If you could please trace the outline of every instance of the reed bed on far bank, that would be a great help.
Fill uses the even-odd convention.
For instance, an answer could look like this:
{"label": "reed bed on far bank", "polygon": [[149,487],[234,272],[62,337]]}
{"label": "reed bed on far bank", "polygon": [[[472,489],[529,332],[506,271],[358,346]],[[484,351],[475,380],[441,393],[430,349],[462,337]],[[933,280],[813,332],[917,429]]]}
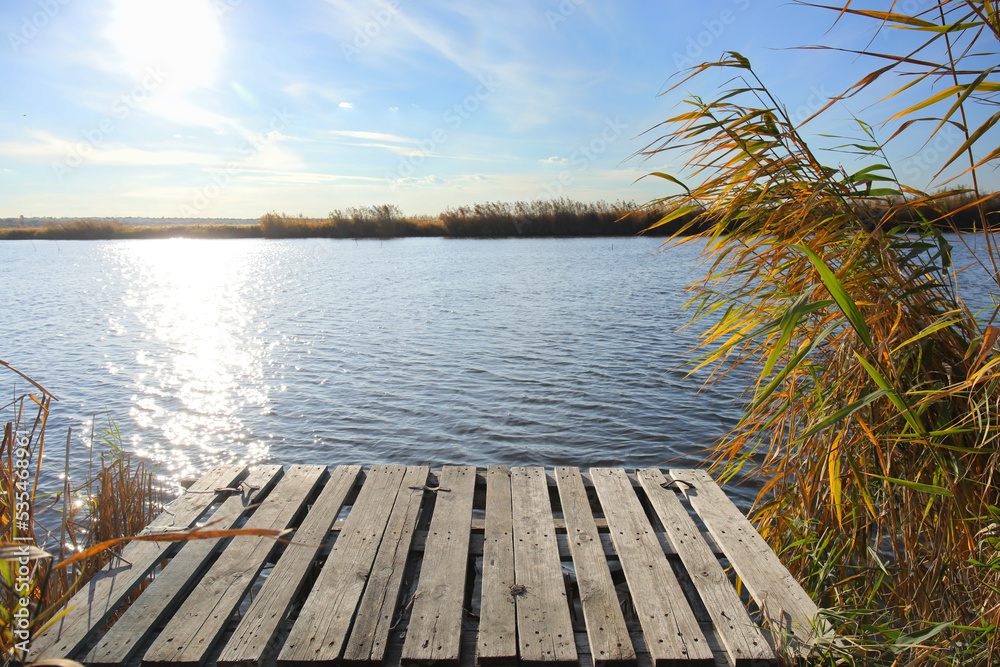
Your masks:
{"label": "reed bed on far bank", "polygon": [[65,223],[44,225],[40,227],[24,227],[0,229],[0,240],[95,240],[189,238],[253,238],[262,236],[259,225],[205,224],[175,225],[132,225],[113,220],[76,220]]}
{"label": "reed bed on far bank", "polygon": [[397,206],[385,204],[377,206],[333,210],[326,219],[313,219],[270,212],[261,217],[259,225],[262,237],[270,238],[382,238],[444,236],[445,229],[438,220],[431,218],[407,218]]}
{"label": "reed bed on far bank", "polygon": [[[272,238],[384,239],[410,237],[491,238],[530,237],[580,237],[691,234],[709,230],[718,220],[705,209],[687,211],[661,224],[661,219],[670,212],[646,209],[631,201],[584,203],[563,198],[552,200],[492,202],[450,208],[437,216],[407,216],[397,206],[388,204],[334,210],[325,218],[311,218],[272,211],[262,216],[256,224],[232,224],[210,223],[148,225],[128,224],[114,220],[77,220],[34,227],[0,228],[0,240],[97,240],[182,238],[205,239]],[[968,206],[970,195],[946,195],[931,209],[915,198],[903,196],[888,205],[883,201],[858,202],[870,220],[881,220],[887,206],[895,206],[894,224],[911,224],[919,227],[923,219],[934,218],[942,229],[974,230],[980,217],[978,211]],[[992,220],[1000,216],[1000,194],[983,201],[983,207]]]}
{"label": "reed bed on far bank", "polygon": [[[619,236],[635,235],[652,226],[660,215],[640,211],[634,202],[607,202],[585,203],[564,199],[527,202],[492,202],[448,209],[437,217],[406,217],[396,205],[385,205],[333,210],[326,219],[310,219],[271,212],[261,218],[260,226],[263,236],[270,238],[326,237],[331,238],[385,238],[433,236],[438,237],[467,238]],[[669,231],[665,228],[655,233],[664,234]]]}
{"label": "reed bed on far bank", "polygon": [[[643,211],[635,202],[627,201],[586,203],[563,199],[509,202],[490,202],[448,209],[439,216],[450,237],[504,237],[521,236],[538,237],[607,236],[631,236],[650,228],[661,216],[654,212]],[[654,233],[665,234],[680,228],[679,221],[676,228],[661,227]]]}

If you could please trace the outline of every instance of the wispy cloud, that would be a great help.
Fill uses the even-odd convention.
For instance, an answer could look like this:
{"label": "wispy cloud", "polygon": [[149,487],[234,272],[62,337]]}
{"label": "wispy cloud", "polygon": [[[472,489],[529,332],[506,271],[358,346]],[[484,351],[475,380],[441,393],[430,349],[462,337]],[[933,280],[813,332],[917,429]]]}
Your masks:
{"label": "wispy cloud", "polygon": [[[87,164],[125,166],[203,165],[215,164],[221,161],[219,157],[208,153],[179,150],[150,150],[124,144],[108,144],[97,146],[88,146],[85,157]],[[63,139],[46,132],[32,131],[27,134],[36,140],[25,142],[0,142],[0,155],[15,156],[31,159],[54,161],[64,159],[67,155],[80,153],[81,142]]]}
{"label": "wispy cloud", "polygon": [[414,147],[374,142],[364,142],[360,143],[349,143],[348,145],[360,147],[385,149],[398,155],[409,156],[423,156],[427,157],[436,156],[435,154],[426,152]]}
{"label": "wispy cloud", "polygon": [[208,165],[217,163],[220,159],[215,155],[178,150],[154,151],[122,146],[114,147],[96,149],[88,159],[94,164],[103,165],[128,166],[172,166],[195,165]]}
{"label": "wispy cloud", "polygon": [[418,143],[418,139],[409,138],[387,133],[360,131],[337,130],[329,132],[330,134],[360,139],[364,139],[383,142],[408,143],[414,144]]}
{"label": "wispy cloud", "polygon": [[[162,208],[167,215],[192,196],[192,188],[225,170],[234,182],[211,205],[212,214],[259,213],[275,208],[322,215],[334,192],[338,206],[392,200],[408,212],[433,213],[450,206],[486,200],[534,199],[560,189],[568,197],[650,199],[663,195],[663,179],[640,179],[648,170],[675,171],[677,167],[629,158],[649,141],[639,133],[660,123],[679,99],[655,97],[673,70],[672,51],[689,46],[727,8],[745,6],[745,0],[710,3],[617,3],[610,0],[509,0],[503,3],[455,3],[450,0],[326,0],[296,4],[294,12],[270,3],[226,2],[234,9],[218,18],[222,49],[212,63],[201,62],[168,40],[163,47],[176,66],[161,63],[170,76],[143,84],[147,69],[123,67],[122,44],[134,33],[108,31],[113,6],[131,8],[127,0],[101,0],[99,12],[90,3],[60,2],[60,12],[20,51],[0,49],[0,70],[7,86],[0,102],[0,212],[106,216]],[[740,31],[726,29],[699,58],[715,58],[710,50],[735,49],[764,66],[792,110],[807,103],[812,91],[851,85],[850,65],[836,69],[798,61],[790,68],[771,50],[819,39],[826,26],[786,18],[778,0],[758,0],[741,16]],[[25,10],[16,3],[0,3],[0,22],[19,27]],[[54,163],[79,164],[79,170],[53,187]],[[607,120],[621,117],[629,128],[612,139],[604,133]],[[831,36],[832,43],[852,44],[857,35],[846,29]],[[392,190],[393,173],[409,187]],[[163,0],[164,11],[181,6]],[[152,45],[136,40],[139,51]]]}
{"label": "wispy cloud", "polygon": [[[276,170],[272,169],[249,168],[240,173],[240,181],[257,181],[267,184],[283,184],[306,185],[325,183],[359,182],[376,183],[384,182],[383,178],[344,174],[333,174],[303,171]],[[207,170],[211,171],[223,171],[221,170]]]}

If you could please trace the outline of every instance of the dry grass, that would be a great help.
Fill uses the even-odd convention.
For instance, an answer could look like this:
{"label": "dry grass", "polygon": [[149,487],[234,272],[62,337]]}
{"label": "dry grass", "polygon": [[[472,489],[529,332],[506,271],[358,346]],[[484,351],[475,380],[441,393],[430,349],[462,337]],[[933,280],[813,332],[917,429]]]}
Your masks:
{"label": "dry grass", "polygon": [[[99,240],[185,238],[209,239],[250,238],[336,238],[464,237],[469,238],[627,236],[643,233],[654,235],[690,234],[708,229],[716,221],[691,210],[665,224],[657,224],[664,212],[640,209],[633,201],[584,203],[560,199],[528,202],[490,202],[448,209],[438,216],[405,216],[396,206],[386,205],[332,211],[327,218],[311,218],[268,212],[255,225],[209,224],[132,225],[113,221],[80,220],[43,226],[0,229],[0,240]],[[945,228],[973,229],[979,213],[968,205],[971,193],[949,195],[937,202],[933,209],[921,202],[901,197],[896,223],[918,223],[924,218],[936,219]],[[998,194],[984,204],[992,220],[1000,214],[1000,198]],[[881,219],[884,204],[868,202],[868,206],[880,208],[868,214],[873,219]]]}
{"label": "dry grass", "polygon": [[[46,470],[42,463],[46,448],[46,427],[54,396],[40,386],[21,376],[29,389],[2,407],[12,416],[4,427],[0,464],[0,542],[6,551],[0,561],[0,661],[17,661],[17,646],[39,630],[77,588],[114,557],[114,552],[103,548],[67,567],[57,567],[79,552],[96,547],[106,540],[137,534],[158,513],[163,499],[146,464],[123,452],[113,426],[100,436],[110,450],[91,463],[81,483],[66,481],[60,490],[47,489],[42,479]],[[17,615],[24,608],[26,627],[21,627]],[[68,460],[68,452],[63,456],[48,456],[46,460]],[[24,547],[31,548],[31,558],[22,557]],[[5,363],[0,361],[0,367],[17,374]]]}
{"label": "dry grass", "polygon": [[335,210],[325,219],[311,219],[300,216],[294,217],[274,212],[263,215],[260,221],[260,229],[263,236],[269,238],[384,238],[438,236],[444,235],[446,229],[434,218],[405,218],[397,206],[381,205],[376,207],[359,207],[346,210]]}
{"label": "dry grass", "polygon": [[[465,237],[558,236],[562,237],[601,236],[624,236],[635,235],[652,226],[660,216],[639,210],[634,202],[607,202],[583,203],[565,199],[524,202],[491,202],[447,210],[439,216],[450,237]],[[670,233],[667,228],[656,230],[658,234]]]}
{"label": "dry grass", "polygon": [[125,239],[154,239],[184,237],[189,238],[252,238],[262,236],[258,225],[199,224],[187,225],[160,225],[150,226],[125,224],[115,221],[76,220],[68,223],[34,227],[0,229],[0,240],[102,240]]}
{"label": "dry grass", "polygon": [[[206,527],[139,535],[162,509],[162,495],[145,463],[122,450],[120,436],[112,421],[97,436],[108,449],[96,462],[92,456],[96,444],[92,433],[89,465],[80,483],[74,483],[69,469],[71,433],[67,433],[66,450],[56,457],[63,465],[56,471],[43,464],[46,446],[46,426],[55,396],[2,360],[0,368],[16,375],[30,387],[1,408],[12,415],[5,425],[0,458],[0,648],[0,665],[18,664],[32,637],[54,618],[73,593],[134,540],[179,541],[253,535],[278,538],[284,531],[264,529],[220,530]],[[44,480],[61,473],[65,476],[61,489],[47,489]],[[142,585],[131,594],[133,599],[142,591]]]}

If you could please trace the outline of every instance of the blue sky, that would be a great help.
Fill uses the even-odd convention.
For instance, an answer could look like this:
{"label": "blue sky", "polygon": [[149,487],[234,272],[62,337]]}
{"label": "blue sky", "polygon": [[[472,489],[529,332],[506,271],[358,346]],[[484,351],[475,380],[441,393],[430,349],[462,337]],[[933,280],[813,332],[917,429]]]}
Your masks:
{"label": "blue sky", "polygon": [[[819,43],[860,48],[873,37],[869,23],[847,20],[832,28],[833,13],[767,0],[708,0],[701,2],[543,0],[491,3],[424,0],[6,0],[0,7],[0,64],[5,90],[0,99],[0,216],[258,217],[269,210],[317,217],[350,206],[393,202],[409,214],[434,214],[465,203],[565,197],[587,201],[629,199],[640,203],[671,192],[662,180],[635,181],[652,170],[677,171],[680,155],[644,162],[631,157],[653,137],[641,134],[675,112],[684,93],[657,96],[678,68],[734,50],[747,56],[794,116],[803,117],[874,66],[845,55],[785,48]],[[852,113],[873,123],[892,115],[872,91],[833,110],[809,131],[849,133]],[[916,186],[926,186],[947,140],[937,147],[901,142],[891,151],[899,172]],[[720,79],[706,78],[683,89],[709,97]],[[907,35],[875,38],[890,51]],[[914,8],[931,0],[906,0]]]}

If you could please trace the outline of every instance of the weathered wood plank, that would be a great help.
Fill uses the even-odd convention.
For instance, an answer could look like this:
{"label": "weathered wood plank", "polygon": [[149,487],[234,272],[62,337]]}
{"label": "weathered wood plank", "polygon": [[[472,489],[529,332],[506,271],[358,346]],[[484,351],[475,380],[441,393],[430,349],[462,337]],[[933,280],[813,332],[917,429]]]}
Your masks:
{"label": "weathered wood plank", "polygon": [[474,466],[444,466],[439,482],[435,503],[402,657],[406,661],[436,660],[443,664],[456,664],[459,658],[463,607],[476,470]]}
{"label": "weathered wood plank", "polygon": [[665,528],[667,536],[684,565],[713,623],[719,638],[737,667],[748,667],[752,665],[774,664],[776,659],[761,631],[751,619],[718,560],[706,544],[699,539],[699,531],[674,491],[663,486],[667,481],[658,469],[637,470],[637,477],[653,508]]}
{"label": "weathered wood plank", "polygon": [[[277,544],[275,539],[264,536],[235,536],[143,656],[143,664],[200,664],[215,644]],[[284,530],[300,511],[315,488],[325,470],[323,466],[292,465],[284,474],[266,501],[259,506],[245,523],[244,528]]]}
{"label": "weathered wood plank", "polygon": [[603,548],[584,485],[577,467],[557,467],[555,470],[563,513],[566,522],[569,545],[572,555],[592,656],[598,666],[609,662],[634,664],[636,659]]}
{"label": "weathered wood plank", "polygon": [[303,664],[312,662],[337,660],[342,652],[351,623],[371,570],[406,470],[404,465],[375,465],[371,469],[322,570],[299,614],[278,656],[279,664]]}
{"label": "weathered wood plank", "polygon": [[649,523],[627,475],[622,469],[593,468],[590,473],[612,535],[652,659],[657,666],[691,660],[692,664],[712,665],[714,661],[711,650]]}
{"label": "weathered wood plank", "polygon": [[[567,534],[559,531],[559,523],[564,523],[564,519],[559,519],[556,525],[556,537],[559,548],[560,559],[564,561],[571,560],[572,556],[569,548]],[[606,557],[613,560],[618,558],[614,548],[610,533],[600,532],[600,523],[598,523],[599,539],[602,545]],[[483,556],[484,536],[482,531],[477,533],[474,529],[470,542],[470,556]],[[415,536],[411,551],[418,554],[423,551],[426,540],[426,531],[417,530]],[[675,551],[664,533],[657,531],[656,536],[665,554],[669,556],[676,556]],[[717,557],[724,556],[721,550],[716,553]],[[704,531],[702,535],[708,535]]]}
{"label": "weathered wood plank", "polygon": [[805,657],[817,634],[827,635],[830,631],[818,616],[819,611],[817,607],[755,529],[724,493],[707,472],[702,470],[672,469],[668,472],[672,479],[682,482],[690,487],[685,492],[691,504],[731,563],[740,578],[768,621],[770,632],[782,634],[781,641],[791,650]]}
{"label": "weathered wood plank", "polygon": [[[608,530],[606,519],[602,517],[593,517],[605,548],[605,553],[610,557],[616,557]],[[566,536],[566,524],[564,518],[553,518],[557,536],[560,541],[560,552],[562,559],[570,558]],[[473,536],[472,548],[479,548],[478,552],[472,552],[473,555],[482,555],[482,547],[481,540],[485,525],[485,519],[473,519],[471,527]],[[715,541],[707,531],[703,530],[700,533],[702,539],[717,556],[723,556],[722,551],[715,545]],[[662,531],[655,533],[667,555],[675,555],[673,548]],[[426,531],[417,530],[413,550],[422,551],[424,542],[426,538]],[[332,527],[332,531],[339,532],[343,524],[343,520],[338,520]],[[480,539],[479,546],[475,547],[477,535]]]}
{"label": "weathered wood plank", "polygon": [[480,621],[477,644],[478,661],[483,664],[517,661],[516,611],[515,601],[511,591],[514,584],[513,526],[510,473],[507,465],[490,465],[487,470],[486,513],[484,532]]}
{"label": "weathered wood plank", "polygon": [[428,466],[408,467],[397,496],[362,599],[344,656],[344,662],[355,663],[381,662],[384,656],[388,637],[400,599],[404,571],[430,471]]}
{"label": "weathered wood plank", "polygon": [[[762,635],[749,619],[717,561],[723,555],[729,558],[753,595],[779,633],[788,633],[794,647],[807,646],[792,630],[795,616],[781,596],[790,590],[781,578],[762,594],[751,578],[774,566],[761,564],[772,553],[765,547],[741,560],[712,536],[735,531],[730,510],[746,522],[713,481],[689,478],[688,501],[664,487],[659,470],[582,474],[576,468],[516,469],[513,481],[506,466],[490,466],[470,475],[471,488],[441,479],[437,496],[424,489],[428,468],[403,469],[394,488],[378,487],[379,465],[366,474],[356,465],[347,471],[327,510],[319,511],[330,489],[338,486],[333,479],[307,515],[220,656],[219,664],[274,664],[274,644],[289,612],[306,596],[301,587],[329,551],[328,567],[355,540],[351,558],[343,558],[341,592],[350,589],[342,614],[329,623],[313,623],[315,655],[288,659],[282,648],[281,664],[342,660],[349,663],[384,664],[440,661],[453,665],[558,662],[544,651],[543,634],[551,639],[554,616],[530,627],[530,636],[518,638],[523,615],[543,606],[530,593],[547,599],[557,615],[563,612],[574,656],[562,661],[577,664],[667,664],[670,660],[649,628],[658,622],[676,636],[679,618],[645,619],[642,607],[650,596],[668,598],[690,614],[685,595],[696,605],[708,650],[718,662],[724,647],[736,664],[774,664]],[[166,551],[156,543],[157,559],[177,553],[147,589],[82,660],[101,665],[130,661],[159,625],[179,623],[189,603],[201,593],[196,582],[215,557],[234,560],[233,568],[245,565],[228,546],[221,554],[205,539]],[[651,663],[646,641],[628,642],[629,633],[614,628],[621,616],[609,574],[621,563],[655,660]],[[475,616],[464,616],[471,553],[484,555],[482,597],[477,634]],[[574,562],[584,616],[571,625],[560,558]],[[403,584],[417,588],[407,633],[389,632],[389,626],[399,618]],[[231,497],[214,515],[232,521],[245,502],[264,496],[266,489],[259,488],[241,498]],[[436,504],[429,529],[415,530],[423,501],[433,498]],[[235,625],[232,605],[198,626],[220,623],[226,631]],[[336,623],[344,630],[334,649],[323,652],[325,638]],[[671,566],[685,568],[684,589],[675,595],[664,589],[677,585]],[[207,608],[231,594],[237,605],[247,589],[232,592],[222,585]],[[608,517],[595,516],[586,497],[596,490]],[[402,581],[415,556],[423,559],[415,584]],[[700,534],[685,506],[698,510],[709,530]],[[210,644],[223,634],[218,634],[185,663],[211,658]],[[459,529],[449,522],[449,504],[463,506]],[[347,521],[334,521],[344,501],[356,504]],[[654,530],[644,512],[656,511],[667,532]],[[486,502],[486,519],[472,520],[472,504]],[[709,664],[710,657],[689,655],[678,660],[687,664]],[[553,518],[549,498],[560,504],[565,518]],[[265,516],[275,495],[274,489],[256,513]],[[317,589],[313,590],[297,620],[300,626]],[[324,544],[331,530],[341,532],[333,546]],[[532,655],[522,644],[539,643],[539,655]],[[545,535],[546,546],[521,544]],[[658,574],[643,572],[659,557]],[[542,570],[549,563],[545,577],[530,575],[532,568]],[[373,512],[383,524],[372,534]],[[164,513],[161,519],[177,525],[177,517]],[[146,655],[145,664],[169,661]],[[690,645],[694,643],[685,625],[681,630]],[[609,636],[626,637],[621,646]],[[458,532],[442,537],[449,525]],[[453,474],[451,466],[438,477]],[[320,595],[331,598],[329,586]]]}
{"label": "weathered wood plank", "polygon": [[[95,648],[82,660],[90,665],[121,665],[131,658],[155,626],[163,622],[179,603],[182,597],[200,576],[210,556],[222,546],[224,539],[200,539],[184,543],[179,552],[155,578],[126,612],[102,638]],[[225,530],[233,528],[241,518],[248,506],[256,503],[270,492],[282,472],[281,466],[258,466],[251,470],[244,484],[250,490],[248,494],[232,495],[217,509],[212,518],[212,530]]]}
{"label": "weathered wood plank", "polygon": [[272,648],[272,642],[293,601],[297,597],[330,529],[346,498],[355,484],[361,469],[359,465],[337,467],[331,474],[323,490],[298,528],[219,657],[219,665],[257,664],[264,659]]}
{"label": "weathered wood plank", "polygon": [[511,485],[514,538],[515,596],[519,649],[521,661],[555,663],[576,662],[577,656],[572,625],[559,556],[544,468],[512,468]]}
{"label": "weathered wood plank", "polygon": [[[175,543],[161,542],[132,542],[124,548],[121,559],[113,560],[87,583],[67,604],[68,611],[47,630],[33,639],[27,658],[28,662],[51,658],[63,658],[72,655],[146,577],[160,560],[175,552],[179,548]],[[246,474],[246,467],[237,465],[222,465],[211,470],[194,484],[151,523],[144,532],[164,532],[190,529],[218,498],[217,488],[229,488]]]}

